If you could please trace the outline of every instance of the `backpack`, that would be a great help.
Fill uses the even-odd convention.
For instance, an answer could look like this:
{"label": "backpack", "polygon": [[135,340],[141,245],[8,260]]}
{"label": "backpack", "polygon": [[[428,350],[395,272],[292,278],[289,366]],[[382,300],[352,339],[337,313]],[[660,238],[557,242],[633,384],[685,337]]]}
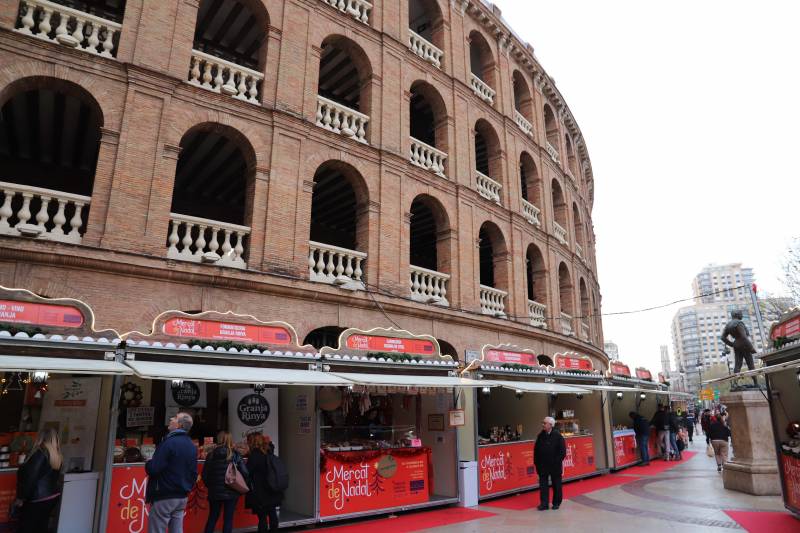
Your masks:
{"label": "backpack", "polygon": [[268,460],[267,479],[266,479],[268,488],[274,492],[283,492],[289,487],[289,474],[284,462],[277,456],[272,454],[267,456]]}

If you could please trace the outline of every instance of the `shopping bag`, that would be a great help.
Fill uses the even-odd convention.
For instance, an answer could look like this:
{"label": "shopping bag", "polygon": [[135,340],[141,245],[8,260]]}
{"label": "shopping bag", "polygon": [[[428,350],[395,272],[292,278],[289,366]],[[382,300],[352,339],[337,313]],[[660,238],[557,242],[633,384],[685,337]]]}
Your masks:
{"label": "shopping bag", "polygon": [[714,452],[713,446],[710,444],[709,444],[706,451],[706,455],[709,457],[714,457],[715,453]]}
{"label": "shopping bag", "polygon": [[245,494],[249,492],[249,488],[244,478],[244,477],[236,466],[235,461],[231,461],[227,468],[225,476],[225,486],[241,494]]}

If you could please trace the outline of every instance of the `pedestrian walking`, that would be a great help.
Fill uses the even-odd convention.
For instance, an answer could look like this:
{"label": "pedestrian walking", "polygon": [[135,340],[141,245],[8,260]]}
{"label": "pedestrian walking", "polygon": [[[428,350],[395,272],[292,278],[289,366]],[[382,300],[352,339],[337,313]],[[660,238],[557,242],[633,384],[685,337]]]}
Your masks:
{"label": "pedestrian walking", "polygon": [[554,418],[548,416],[543,419],[542,430],[537,437],[534,448],[534,461],[539,478],[540,490],[540,503],[538,510],[547,510],[549,506],[549,489],[552,484],[553,490],[552,510],[558,510],[562,502],[562,481],[563,461],[566,455],[566,444],[562,435],[554,428],[555,422]]}
{"label": "pedestrian walking", "polygon": [[248,471],[240,455],[234,448],[232,435],[225,431],[220,431],[217,436],[215,448],[207,455],[202,474],[202,478],[207,490],[209,507],[209,513],[205,528],[205,533],[213,533],[222,510],[223,518],[223,533],[232,533],[235,509],[241,492],[230,485],[230,472],[233,467],[240,473],[243,479],[248,479]]}
{"label": "pedestrian walking", "polygon": [[637,446],[640,450],[641,462],[638,466],[645,466],[649,465],[649,439],[650,425],[648,421],[637,412],[631,411],[629,415],[633,421],[633,427],[636,437]]}
{"label": "pedestrian walking", "polygon": [[252,491],[246,495],[246,505],[258,518],[258,533],[265,533],[269,531],[277,531],[279,527],[279,519],[276,508],[281,504],[284,497],[284,492],[288,486],[288,476],[285,466],[278,456],[274,455],[274,445],[267,436],[257,435],[252,443],[248,464],[252,485]]}
{"label": "pedestrian walking", "polygon": [[669,461],[671,453],[670,433],[668,412],[666,405],[660,405],[657,411],[652,418],[650,422],[651,426],[655,427],[657,432],[657,441],[661,447],[663,460]]}
{"label": "pedestrian walking", "polygon": [[17,472],[16,498],[14,505],[20,516],[18,533],[43,533],[48,531],[50,517],[60,498],[59,474],[63,461],[58,431],[49,426],[38,434],[33,450]]}
{"label": "pedestrian walking", "polygon": [[183,519],[188,495],[191,491],[197,478],[197,450],[189,435],[193,422],[192,418],[188,413],[180,412],[169,419],[168,428],[169,432],[157,447],[153,457],[144,465],[148,478],[145,500],[150,504],[149,515],[148,533],[183,533]]}
{"label": "pedestrian walking", "polygon": [[710,428],[709,428],[711,443],[714,451],[714,455],[716,460],[718,472],[722,471],[724,465],[727,461],[729,450],[729,441],[731,434],[730,430],[721,417],[712,417],[710,423]]}
{"label": "pedestrian walking", "polygon": [[707,445],[710,445],[709,430],[710,423],[711,413],[709,409],[704,409],[704,410],[701,416],[701,427],[705,436]]}
{"label": "pedestrian walking", "polygon": [[674,410],[668,410],[667,414],[669,429],[669,438],[672,455],[673,460],[682,460],[682,455],[678,445],[678,435],[681,425],[680,420]]}
{"label": "pedestrian walking", "polygon": [[688,434],[688,439],[689,443],[693,443],[693,437],[695,426],[695,418],[693,412],[688,412],[683,414],[684,424]]}

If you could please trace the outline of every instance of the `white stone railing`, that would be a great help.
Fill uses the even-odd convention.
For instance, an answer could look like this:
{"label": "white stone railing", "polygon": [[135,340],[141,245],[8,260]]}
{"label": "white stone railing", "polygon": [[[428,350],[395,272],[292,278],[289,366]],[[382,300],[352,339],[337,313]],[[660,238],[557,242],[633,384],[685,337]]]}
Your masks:
{"label": "white stone railing", "polygon": [[201,263],[213,264],[217,266],[245,269],[247,265],[243,257],[245,250],[244,238],[250,234],[249,227],[175,213],[170,213],[170,228],[168,242],[167,257],[171,259]]}
{"label": "white stone railing", "polygon": [[424,169],[429,170],[442,177],[445,177],[444,170],[444,163],[447,158],[447,154],[423,142],[411,137],[410,158],[411,163]]}
{"label": "white stone railing", "polygon": [[530,325],[547,329],[546,328],[546,307],[545,305],[532,300],[528,300],[528,312],[530,320]]}
{"label": "white stone railing", "polygon": [[568,168],[565,169],[565,174],[570,178],[573,183],[577,183],[577,181],[574,175],[570,169]]}
{"label": "white stone railing", "polygon": [[553,225],[554,235],[559,242],[564,245],[568,245],[567,236],[567,231],[560,225],[555,221],[553,221]]}
{"label": "white stone railing", "polygon": [[[90,205],[91,197],[53,190],[10,183],[0,182],[0,195],[2,199],[0,206],[0,235],[21,236],[78,244],[82,241],[81,229],[83,225],[83,207]],[[31,210],[31,203],[39,203],[38,211],[34,215]],[[16,222],[11,226],[11,218],[16,218]],[[21,197],[21,201],[15,201],[16,197]],[[71,216],[67,221],[68,210]]]}
{"label": "white stone railing", "polygon": [[581,338],[585,340],[589,340],[590,336],[590,329],[588,324],[584,322],[580,322],[580,324]]}
{"label": "white stone railing", "polygon": [[410,284],[412,300],[427,303],[431,303],[448,307],[449,303],[446,298],[447,288],[447,284],[450,278],[450,275],[412,265],[410,267]]}
{"label": "white stone railing", "polygon": [[576,255],[582,260],[584,260],[583,251],[583,250],[581,245],[576,243],[575,248]]}
{"label": "white stone railing", "polygon": [[259,83],[264,79],[264,75],[259,72],[193,49],[188,79],[189,83],[215,92],[228,95],[241,100],[256,104],[260,104],[259,93]]}
{"label": "white stone railing", "polygon": [[340,134],[366,144],[366,130],[369,120],[368,116],[342,105],[318,95],[317,98],[316,125],[324,128],[335,133]]}
{"label": "white stone railing", "polygon": [[409,48],[417,55],[426,61],[438,68],[441,68],[441,60],[443,56],[443,51],[438,48],[420,35],[409,29]]}
{"label": "white stone railing", "polygon": [[481,313],[502,318],[506,316],[504,312],[505,303],[505,299],[507,296],[507,292],[480,284],[479,287],[479,294],[481,309]]}
{"label": "white stone railing", "polygon": [[555,162],[560,163],[559,154],[555,147],[552,146],[549,141],[546,141],[546,150],[551,159]]}
{"label": "white stone railing", "polygon": [[336,285],[351,289],[364,289],[364,284],[362,279],[363,271],[362,266],[367,257],[366,253],[317,242],[309,241],[309,254],[308,259],[309,277],[311,281]]}
{"label": "white stone railing", "polygon": [[560,316],[561,330],[564,335],[574,336],[574,332],[572,326],[572,316],[566,313],[562,312],[561,311]]}
{"label": "white stone railing", "polygon": [[523,132],[527,135],[532,135],[533,125],[518,111],[514,109],[514,119],[516,123]]}
{"label": "white stone railing", "polygon": [[364,0],[321,0],[325,3],[335,8],[344,13],[351,15],[356,20],[369,25],[369,16],[372,9],[372,4]]}
{"label": "white stone railing", "polygon": [[496,93],[493,89],[477,76],[471,73],[470,79],[472,88],[475,94],[484,101],[491,105],[493,104],[493,100]]}
{"label": "white stone railing", "polygon": [[533,225],[541,227],[540,214],[540,209],[534,205],[523,198],[522,200],[523,215],[526,220]]}
{"label": "white stone railing", "polygon": [[480,195],[496,203],[500,204],[500,196],[501,184],[482,173],[476,170],[476,188]]}
{"label": "white stone railing", "polygon": [[115,52],[116,45],[114,41],[115,35],[120,32],[122,25],[72,8],[46,0],[21,0],[20,5],[20,21],[21,27],[15,28],[17,32],[60,44],[102,56],[111,58]]}

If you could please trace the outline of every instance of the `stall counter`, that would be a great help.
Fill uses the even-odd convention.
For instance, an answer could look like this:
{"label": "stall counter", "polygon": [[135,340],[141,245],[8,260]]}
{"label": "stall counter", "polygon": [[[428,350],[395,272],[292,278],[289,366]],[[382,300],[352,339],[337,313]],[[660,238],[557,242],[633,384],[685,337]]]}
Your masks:
{"label": "stall counter", "polygon": [[627,467],[639,462],[640,458],[637,447],[635,433],[634,429],[613,430],[614,456],[614,461],[616,469]]}
{"label": "stall counter", "polygon": [[9,513],[10,507],[16,496],[16,492],[17,468],[4,468],[0,470],[0,531],[4,531],[9,523]]}

